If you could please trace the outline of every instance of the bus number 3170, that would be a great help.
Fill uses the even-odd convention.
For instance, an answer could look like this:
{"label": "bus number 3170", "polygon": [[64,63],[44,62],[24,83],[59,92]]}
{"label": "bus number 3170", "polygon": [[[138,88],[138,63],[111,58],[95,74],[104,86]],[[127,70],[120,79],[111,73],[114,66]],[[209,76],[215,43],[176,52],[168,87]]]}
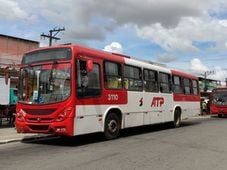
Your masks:
{"label": "bus number 3170", "polygon": [[119,97],[118,98],[118,94],[108,94],[108,101],[118,101]]}

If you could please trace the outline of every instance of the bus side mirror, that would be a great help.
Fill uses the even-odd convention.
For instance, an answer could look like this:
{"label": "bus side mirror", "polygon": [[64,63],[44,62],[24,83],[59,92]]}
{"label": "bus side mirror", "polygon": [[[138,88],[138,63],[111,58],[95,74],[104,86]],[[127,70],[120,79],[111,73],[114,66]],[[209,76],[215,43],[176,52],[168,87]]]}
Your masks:
{"label": "bus side mirror", "polygon": [[94,71],[93,70],[93,61],[92,60],[88,60],[86,63],[86,69],[87,73],[90,72]]}

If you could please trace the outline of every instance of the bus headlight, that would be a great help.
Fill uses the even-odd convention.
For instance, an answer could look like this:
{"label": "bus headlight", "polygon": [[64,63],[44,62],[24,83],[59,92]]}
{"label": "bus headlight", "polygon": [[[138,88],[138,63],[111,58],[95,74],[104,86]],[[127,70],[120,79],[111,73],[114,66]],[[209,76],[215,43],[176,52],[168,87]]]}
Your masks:
{"label": "bus headlight", "polygon": [[18,111],[16,115],[18,121],[22,122],[26,120],[25,119],[26,114],[22,109],[20,111],[19,109],[19,113]]}
{"label": "bus headlight", "polygon": [[60,122],[66,119],[67,115],[68,117],[72,111],[72,107],[70,107],[66,108],[62,113],[60,113],[56,119],[57,122]]}

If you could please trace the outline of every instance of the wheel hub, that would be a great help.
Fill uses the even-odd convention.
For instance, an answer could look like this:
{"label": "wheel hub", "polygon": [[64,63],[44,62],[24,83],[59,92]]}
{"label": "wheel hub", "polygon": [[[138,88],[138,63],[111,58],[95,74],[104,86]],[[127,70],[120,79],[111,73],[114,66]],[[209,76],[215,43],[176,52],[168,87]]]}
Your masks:
{"label": "wheel hub", "polygon": [[117,129],[117,122],[115,120],[111,120],[108,124],[108,128],[110,132],[115,132]]}

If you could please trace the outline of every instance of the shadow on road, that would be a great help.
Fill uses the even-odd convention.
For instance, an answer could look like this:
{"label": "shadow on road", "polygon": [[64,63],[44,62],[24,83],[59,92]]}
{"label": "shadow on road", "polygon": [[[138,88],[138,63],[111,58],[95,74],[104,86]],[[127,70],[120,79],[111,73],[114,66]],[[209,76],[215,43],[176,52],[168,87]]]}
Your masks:
{"label": "shadow on road", "polygon": [[[39,139],[31,140],[26,140],[22,141],[23,143],[32,144],[51,145],[56,146],[71,147],[87,145],[95,143],[105,142],[108,140],[105,140],[102,133],[92,133],[92,134],[76,136],[75,137],[71,137],[53,136]],[[127,137],[139,135],[148,133],[152,133],[159,132],[163,130],[174,130],[171,123],[162,123],[164,124],[159,124],[143,126],[137,127],[129,128],[122,130],[118,139],[114,139],[116,140]],[[183,121],[180,128],[185,128],[189,126],[192,126],[197,125],[201,123],[200,121]]]}
{"label": "shadow on road", "polygon": [[221,117],[220,117],[217,115],[212,115],[211,118],[222,119],[227,119],[227,115],[221,115]]}
{"label": "shadow on road", "polygon": [[[142,126],[138,127],[128,128],[123,130],[120,137],[127,137],[137,135],[149,133],[159,132],[165,130],[173,130],[176,128],[173,128],[172,123],[161,123],[163,124],[158,124]],[[198,121],[183,121],[181,124],[180,128],[184,128],[186,127],[196,125],[201,123]]]}

